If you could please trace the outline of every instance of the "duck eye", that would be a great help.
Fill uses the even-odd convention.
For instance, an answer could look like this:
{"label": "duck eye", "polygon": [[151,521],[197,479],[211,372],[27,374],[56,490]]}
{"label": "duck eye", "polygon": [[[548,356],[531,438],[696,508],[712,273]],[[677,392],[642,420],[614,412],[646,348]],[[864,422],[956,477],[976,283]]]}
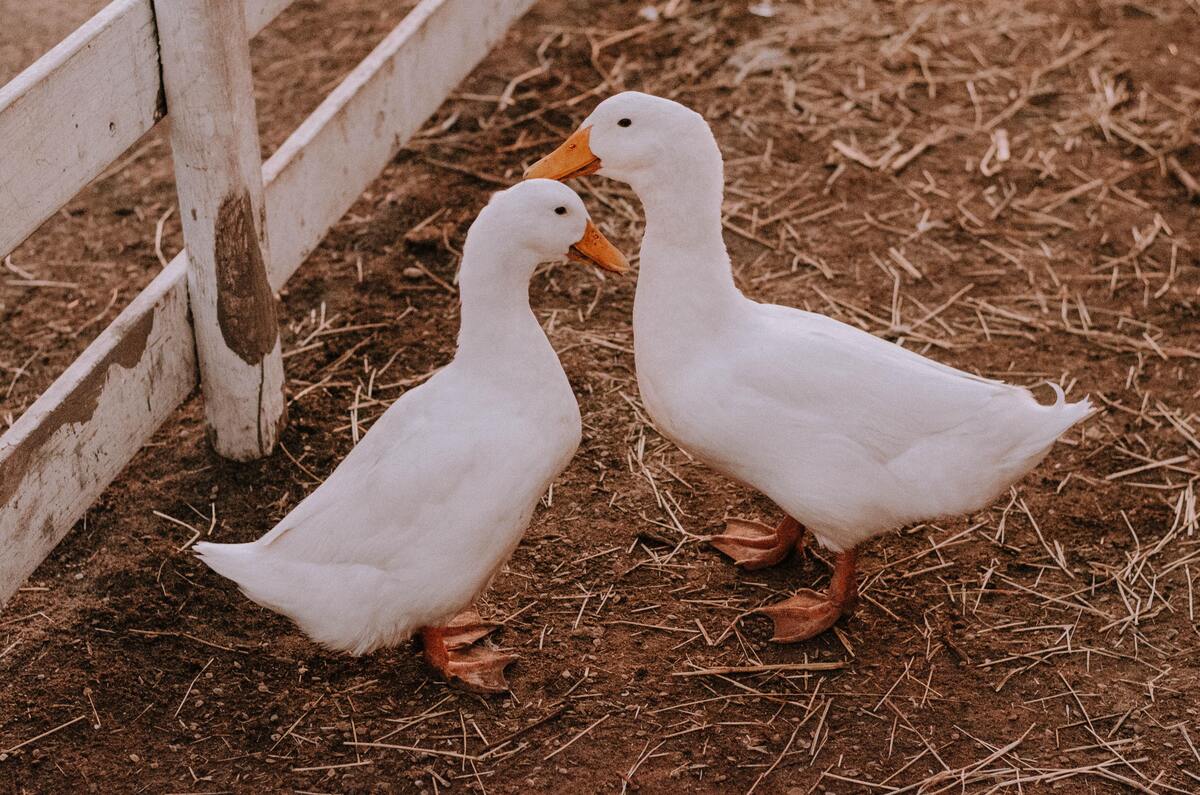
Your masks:
{"label": "duck eye", "polygon": [[618,121],[618,126],[626,128],[631,126],[632,122],[630,118],[623,118]]}
{"label": "duck eye", "polygon": [[554,209],[556,214],[560,215],[564,215],[567,213],[567,209],[563,206],[559,206]]}

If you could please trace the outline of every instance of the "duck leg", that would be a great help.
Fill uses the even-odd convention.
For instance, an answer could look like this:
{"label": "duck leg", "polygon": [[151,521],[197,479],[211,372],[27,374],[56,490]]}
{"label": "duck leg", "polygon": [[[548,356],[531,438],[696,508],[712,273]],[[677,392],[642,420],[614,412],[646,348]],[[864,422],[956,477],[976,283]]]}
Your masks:
{"label": "duck leg", "polygon": [[761,523],[742,519],[732,518],[727,521],[725,533],[714,537],[709,541],[717,550],[733,559],[735,564],[749,570],[754,570],[769,567],[780,563],[800,541],[803,527],[794,519],[787,515],[778,525],[773,528]]}
{"label": "duck leg", "polygon": [[473,692],[489,694],[508,692],[509,686],[503,670],[517,659],[516,655],[500,653],[486,647],[472,645],[494,631],[496,624],[482,621],[476,610],[467,610],[455,617],[444,626],[421,628],[420,633],[424,649],[423,654],[428,664],[439,672],[452,684]]}
{"label": "duck leg", "polygon": [[809,589],[802,589],[785,601],[754,611],[768,616],[774,621],[774,635],[771,640],[782,643],[789,643],[809,639],[830,628],[842,614],[852,611],[857,601],[856,564],[856,549],[851,549],[838,555],[828,593],[821,594]]}

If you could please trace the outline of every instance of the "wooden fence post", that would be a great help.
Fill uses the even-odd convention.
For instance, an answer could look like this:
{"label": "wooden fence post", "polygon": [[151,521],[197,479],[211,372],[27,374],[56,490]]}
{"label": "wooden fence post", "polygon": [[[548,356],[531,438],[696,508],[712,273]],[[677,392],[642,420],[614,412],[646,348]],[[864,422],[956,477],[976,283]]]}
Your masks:
{"label": "wooden fence post", "polygon": [[282,359],[274,297],[268,280],[266,235],[260,150],[243,0],[154,0],[179,204],[188,258],[188,286],[207,421],[215,451],[228,458],[248,461],[271,453],[285,420]]}

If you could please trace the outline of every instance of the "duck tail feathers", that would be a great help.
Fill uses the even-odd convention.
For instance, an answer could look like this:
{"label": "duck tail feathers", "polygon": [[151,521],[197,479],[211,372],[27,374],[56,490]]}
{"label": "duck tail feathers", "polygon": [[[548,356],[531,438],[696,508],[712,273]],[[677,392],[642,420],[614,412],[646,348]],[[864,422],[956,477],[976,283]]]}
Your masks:
{"label": "duck tail feathers", "polygon": [[235,544],[206,542],[202,541],[194,544],[193,551],[208,567],[222,576],[240,585],[254,569],[254,543],[239,543]]}
{"label": "duck tail feathers", "polygon": [[1052,382],[1048,382],[1048,384],[1056,394],[1056,400],[1052,407],[1053,408],[1061,408],[1065,403],[1065,393],[1059,384]]}
{"label": "duck tail feathers", "polygon": [[212,570],[235,583],[245,596],[268,609],[290,615],[286,599],[280,597],[281,586],[285,584],[277,564],[264,558],[258,543],[221,543],[199,542],[193,546],[196,555]]}
{"label": "duck tail feathers", "polygon": [[1087,417],[1094,411],[1094,406],[1089,397],[1085,397],[1081,400],[1073,403],[1067,403],[1064,390],[1057,383],[1049,382],[1049,386],[1054,390],[1056,397],[1055,402],[1051,406],[1043,407],[1054,420],[1053,427],[1057,428],[1053,436],[1056,438],[1071,427]]}
{"label": "duck tail feathers", "polygon": [[1091,414],[1095,408],[1088,397],[1076,402],[1068,403],[1064,391],[1058,384],[1049,383],[1056,396],[1055,402],[1050,405],[1038,404],[1032,416],[1026,415],[1029,419],[1028,432],[1024,439],[1008,456],[1009,462],[1015,469],[1027,471],[1037,464],[1045,455],[1057,439],[1070,428]]}
{"label": "duck tail feathers", "polygon": [[[267,553],[259,542],[235,544],[201,542],[194,545],[196,555],[208,566],[222,576],[233,581],[247,598],[264,607],[288,617],[316,642],[330,649],[360,655],[397,642],[409,636],[417,626],[410,622],[396,620],[387,608],[371,609],[371,605],[391,606],[399,598],[378,568],[355,564],[321,565]],[[348,604],[362,606],[356,615],[348,616],[341,607]]]}

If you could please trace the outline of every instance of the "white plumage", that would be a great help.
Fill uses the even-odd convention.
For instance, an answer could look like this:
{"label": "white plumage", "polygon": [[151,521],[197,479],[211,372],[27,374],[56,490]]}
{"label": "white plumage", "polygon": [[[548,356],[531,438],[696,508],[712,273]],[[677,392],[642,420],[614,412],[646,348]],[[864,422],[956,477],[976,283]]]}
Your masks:
{"label": "white plumage", "polygon": [[[637,377],[644,404],[660,430],[693,455],[723,473],[766,494],[829,549],[841,553],[829,597],[805,591],[773,610],[778,640],[798,640],[825,629],[854,601],[854,547],[875,535],[904,524],[980,509],[1039,463],[1058,436],[1091,411],[1088,400],[1067,404],[1060,389],[1053,405],[1040,406],[1028,390],[958,371],[823,315],[751,301],[736,288],[722,234],[723,166],[719,148],[704,118],[676,102],[629,91],[603,101],[564,145],[531,167],[528,176],[563,178],[595,172],[630,184],[642,202],[646,218],[633,320]],[[796,525],[789,520],[774,529],[736,519],[715,544],[741,563],[757,567],[778,562],[796,541]]]}
{"label": "white plumage", "polygon": [[[832,550],[842,552],[882,532],[915,521],[972,511],[984,506],[1041,460],[1057,437],[1089,412],[1087,401],[1066,405],[1060,389],[1055,404],[1041,407],[1027,390],[974,376],[940,364],[823,315],[745,300],[718,324],[710,318],[691,327],[651,292],[635,317],[638,380],[646,408],[665,434],[696,456],[735,479],[761,490]],[[696,333],[684,342],[682,332],[689,328]],[[643,263],[643,274],[655,266]]]}
{"label": "white plumage", "polygon": [[540,497],[572,458],[581,437],[580,414],[570,385],[527,300],[528,281],[538,262],[561,257],[584,236],[588,213],[577,196],[561,184],[541,180],[521,184],[495,196],[469,230],[460,273],[462,324],[455,359],[424,384],[406,393],[388,409],[326,481],[265,535],[250,544],[197,543],[196,552],[214,570],[235,582],[251,600],[291,618],[313,639],[330,648],[360,654],[402,640],[420,628],[441,625],[473,603],[519,542]]}

